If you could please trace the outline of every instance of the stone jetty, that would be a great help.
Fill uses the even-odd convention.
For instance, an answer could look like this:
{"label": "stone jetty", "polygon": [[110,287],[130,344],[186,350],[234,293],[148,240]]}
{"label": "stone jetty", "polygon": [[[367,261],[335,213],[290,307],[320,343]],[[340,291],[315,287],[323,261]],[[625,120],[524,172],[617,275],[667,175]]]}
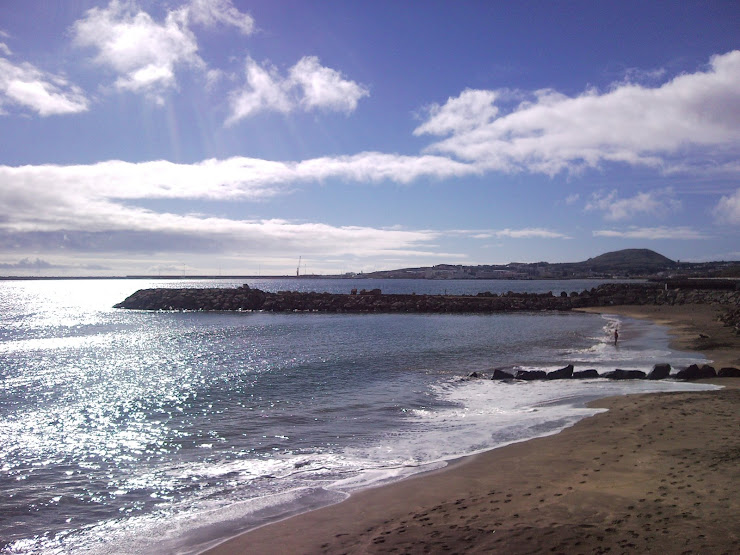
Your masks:
{"label": "stone jetty", "polygon": [[140,290],[114,307],[143,310],[242,311],[290,312],[371,313],[493,313],[527,311],[566,311],[577,308],[592,307],[606,307],[614,305],[713,304],[725,305],[730,315],[728,325],[736,324],[739,317],[740,291],[734,288],[716,289],[668,288],[665,283],[648,283],[604,284],[583,292],[537,293],[480,293],[476,295],[441,295],[383,294],[380,289],[355,291],[347,294],[283,291],[273,293],[251,288],[247,284],[234,288],[187,288],[169,289],[161,288]]}

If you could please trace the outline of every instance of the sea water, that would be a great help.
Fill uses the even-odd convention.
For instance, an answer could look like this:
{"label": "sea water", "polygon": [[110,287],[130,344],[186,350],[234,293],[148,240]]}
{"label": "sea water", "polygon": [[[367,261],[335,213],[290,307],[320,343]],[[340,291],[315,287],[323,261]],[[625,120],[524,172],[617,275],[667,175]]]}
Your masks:
{"label": "sea water", "polygon": [[[649,370],[656,361],[679,367],[704,360],[700,355],[670,350],[665,328],[643,321],[581,313],[525,313],[489,315],[401,314],[388,315],[153,312],[117,310],[110,307],[141,287],[237,287],[242,281],[61,280],[0,282],[0,547],[6,553],[195,553],[238,532],[343,499],[353,491],[444,466],[446,461],[506,444],[556,432],[597,411],[584,407],[587,401],[608,395],[707,387],[673,382],[615,382],[597,380],[512,383],[463,379],[470,371],[489,372],[499,366],[552,370],[572,362],[577,368]],[[250,286],[272,291],[289,290],[347,292],[352,288],[380,288],[389,293],[472,294],[480,292],[584,290],[599,282],[366,280],[250,280]],[[615,326],[620,326],[620,345],[610,342]]]}

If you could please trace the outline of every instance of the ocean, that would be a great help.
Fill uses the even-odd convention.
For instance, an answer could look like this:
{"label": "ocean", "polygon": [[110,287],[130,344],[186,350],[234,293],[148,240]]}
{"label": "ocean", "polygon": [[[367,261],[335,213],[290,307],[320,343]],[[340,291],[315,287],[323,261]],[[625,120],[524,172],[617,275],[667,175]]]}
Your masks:
{"label": "ocean", "polygon": [[[675,391],[711,387],[677,382],[615,382],[596,380],[513,383],[463,379],[472,371],[488,373],[500,366],[553,370],[572,362],[578,368],[650,370],[655,362],[670,362],[675,368],[704,360],[700,354],[673,351],[665,328],[645,321],[582,313],[524,313],[495,315],[142,312],[111,308],[138,289],[153,287],[237,287],[242,280],[141,280],[2,281],[0,290],[0,553],[196,553],[238,532],[344,499],[353,491],[440,467],[459,457],[515,442],[556,432],[597,411],[584,403],[603,396],[652,391]],[[304,279],[250,280],[248,285],[268,291],[289,290],[338,292],[379,287],[386,293],[473,294],[484,291],[571,292],[593,287],[602,281],[496,281],[344,280]],[[611,343],[614,327],[619,326],[620,345]]]}

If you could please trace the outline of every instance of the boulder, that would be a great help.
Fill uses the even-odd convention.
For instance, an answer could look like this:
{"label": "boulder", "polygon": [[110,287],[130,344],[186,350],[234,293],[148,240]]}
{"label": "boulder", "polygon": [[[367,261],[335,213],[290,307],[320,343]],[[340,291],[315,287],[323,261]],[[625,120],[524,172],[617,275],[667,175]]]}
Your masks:
{"label": "boulder", "polygon": [[705,373],[710,377],[716,377],[716,371],[714,367],[704,364],[700,369],[701,372]]}
{"label": "boulder", "polygon": [[676,377],[677,379],[688,380],[696,380],[716,377],[716,372],[714,368],[708,365],[704,365],[700,368],[695,363],[683,370],[679,371]]}
{"label": "boulder", "polygon": [[582,379],[599,378],[600,376],[596,369],[588,369],[586,370],[578,371],[574,371],[572,375],[572,379]]}
{"label": "boulder", "polygon": [[574,369],[573,365],[570,364],[565,367],[548,373],[546,377],[548,380],[561,379],[569,379],[573,377]]}
{"label": "boulder", "polygon": [[647,375],[647,379],[652,380],[659,380],[664,379],[669,376],[671,369],[671,365],[667,363],[662,363],[658,364],[655,364],[651,372]]}
{"label": "boulder", "polygon": [[516,377],[511,373],[501,369],[494,369],[493,374],[491,380],[512,380]]}
{"label": "boulder", "polygon": [[724,367],[719,370],[717,377],[740,377],[740,369],[733,367]]}
{"label": "boulder", "polygon": [[516,372],[516,379],[521,380],[529,381],[538,380],[542,380],[546,379],[547,373],[541,370],[529,371],[521,370]]}
{"label": "boulder", "polygon": [[474,379],[483,377],[481,375],[481,374],[476,371],[472,371],[468,376],[468,378]]}
{"label": "boulder", "polygon": [[646,376],[645,372],[637,370],[628,370],[616,369],[613,371],[607,373],[603,376],[609,379],[618,380],[644,379]]}

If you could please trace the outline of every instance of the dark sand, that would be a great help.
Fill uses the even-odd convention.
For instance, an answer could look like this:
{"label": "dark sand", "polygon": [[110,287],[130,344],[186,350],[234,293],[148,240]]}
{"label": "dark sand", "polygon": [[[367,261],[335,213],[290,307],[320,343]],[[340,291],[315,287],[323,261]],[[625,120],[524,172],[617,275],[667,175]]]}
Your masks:
{"label": "dark sand", "polygon": [[[740,379],[716,379],[711,382],[727,386],[722,391],[650,394],[609,398],[592,403],[609,411],[584,420],[556,435],[537,439],[476,455],[445,469],[352,495],[347,501],[254,530],[223,543],[208,553],[436,553],[447,552],[542,553],[700,553],[705,554],[740,553]],[[650,318],[675,327],[675,347],[700,351],[719,366],[738,365],[740,340],[715,321],[712,307],[611,307],[603,312]],[[711,336],[699,341],[698,332]]]}

